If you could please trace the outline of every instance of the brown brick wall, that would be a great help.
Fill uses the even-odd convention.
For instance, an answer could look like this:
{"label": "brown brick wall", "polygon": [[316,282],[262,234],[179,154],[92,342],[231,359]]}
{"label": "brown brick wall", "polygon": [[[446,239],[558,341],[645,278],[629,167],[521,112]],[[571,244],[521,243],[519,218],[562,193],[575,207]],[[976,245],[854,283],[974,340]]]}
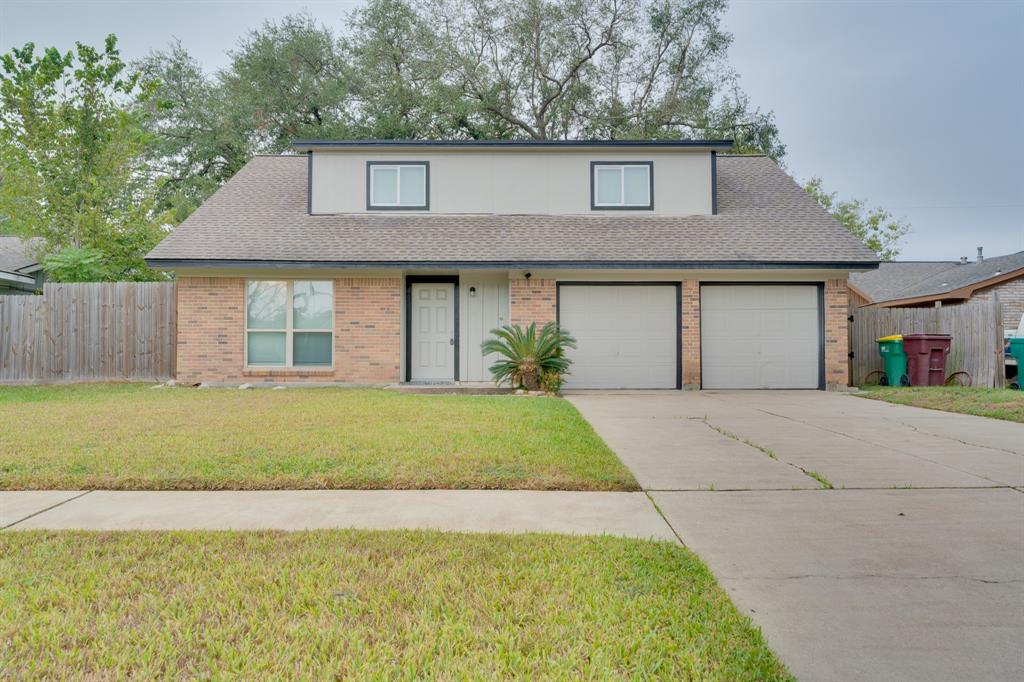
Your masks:
{"label": "brown brick wall", "polygon": [[1024,277],[1019,277],[985,289],[977,290],[971,300],[987,300],[991,298],[993,293],[998,293],[998,297],[1002,306],[1003,324],[1005,330],[1010,331],[1016,330],[1024,313]]}
{"label": "brown brick wall", "polygon": [[511,324],[525,326],[532,322],[536,322],[539,327],[556,320],[556,279],[512,279],[510,283],[510,312]]}
{"label": "brown brick wall", "polygon": [[270,368],[246,371],[244,367],[244,316],[245,280],[240,278],[184,278],[178,279],[177,379],[183,382],[324,382],[391,383],[399,380],[401,351],[401,312],[402,278],[343,278],[334,280],[335,313],[334,369],[308,369]]}
{"label": "brown brick wall", "polygon": [[239,278],[179,278],[177,282],[177,365],[176,378],[180,381],[190,383],[203,381],[216,382],[237,380],[244,362],[244,280]]}
{"label": "brown brick wall", "polygon": [[700,285],[699,281],[685,280],[682,284],[682,310],[681,319],[682,341],[682,367],[684,388],[696,389],[700,387],[701,375]]}
{"label": "brown brick wall", "polygon": [[825,381],[827,389],[835,389],[847,386],[849,380],[848,357],[848,288],[845,280],[827,280],[824,287],[825,369]]}

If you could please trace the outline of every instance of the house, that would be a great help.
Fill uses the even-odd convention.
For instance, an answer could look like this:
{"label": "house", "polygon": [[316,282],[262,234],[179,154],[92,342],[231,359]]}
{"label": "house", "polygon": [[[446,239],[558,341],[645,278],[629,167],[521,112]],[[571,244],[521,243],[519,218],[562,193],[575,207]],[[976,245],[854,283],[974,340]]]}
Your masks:
{"label": "house", "polygon": [[1024,251],[999,257],[985,258],[979,246],[977,260],[969,263],[965,257],[957,261],[903,262],[882,262],[877,270],[851,274],[849,281],[852,302],[860,306],[883,307],[914,307],[958,304],[970,301],[989,300],[996,294],[1002,305],[1004,331],[1009,333],[1017,329],[1024,317]]}
{"label": "house", "polygon": [[190,382],[302,381],[372,383],[489,381],[488,360],[479,351],[490,330],[501,325],[558,322],[579,341],[567,388],[835,388],[847,384],[847,280],[849,273],[876,268],[877,256],[852,237],[768,157],[728,155],[731,141],[306,141],[294,142],[296,154],[255,157],[146,257],[152,267],[175,272],[178,279],[178,379]]}
{"label": "house", "polygon": [[23,294],[31,294],[41,290],[46,276],[42,266],[32,254],[37,244],[32,240],[28,240],[13,236],[0,236],[0,295]]}

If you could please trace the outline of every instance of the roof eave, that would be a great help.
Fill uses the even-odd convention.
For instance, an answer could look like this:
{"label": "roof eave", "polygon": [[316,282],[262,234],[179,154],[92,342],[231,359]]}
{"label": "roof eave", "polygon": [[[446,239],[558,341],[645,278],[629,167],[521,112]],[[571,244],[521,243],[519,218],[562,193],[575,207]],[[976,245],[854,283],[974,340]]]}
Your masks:
{"label": "roof eave", "polygon": [[461,261],[329,261],[283,260],[207,259],[168,258],[146,258],[147,264],[154,269],[200,268],[309,269],[390,269],[413,268],[449,268],[482,269],[488,268],[607,269],[696,270],[702,269],[723,270],[790,269],[866,270],[877,268],[877,262],[848,261],[761,261],[739,260],[695,261],[625,261],[559,260],[555,261],[531,260]]}
{"label": "roof eave", "polygon": [[962,301],[970,299],[976,291],[999,284],[1005,281],[1024,276],[1024,268],[1019,268],[1014,270],[945,292],[936,293],[910,297],[905,297],[876,302],[864,307],[873,307],[886,308],[949,300]]}
{"label": "roof eave", "polygon": [[732,149],[734,141],[729,139],[709,140],[332,140],[298,139],[291,142],[291,148],[297,151],[306,152],[316,149],[370,149],[395,148],[480,149],[508,148],[513,149],[549,148],[595,149],[600,148],[656,148],[673,149],[679,148],[724,151]]}

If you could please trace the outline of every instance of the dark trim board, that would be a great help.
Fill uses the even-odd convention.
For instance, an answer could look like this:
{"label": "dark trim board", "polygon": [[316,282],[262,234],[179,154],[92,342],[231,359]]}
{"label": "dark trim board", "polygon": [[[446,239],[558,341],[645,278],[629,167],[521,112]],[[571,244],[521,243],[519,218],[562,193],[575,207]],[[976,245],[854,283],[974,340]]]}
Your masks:
{"label": "dark trim board", "polygon": [[717,153],[713,150],[710,155],[711,157],[711,186],[712,208],[712,215],[718,215],[717,186]]}
{"label": "dark trim board", "polygon": [[414,276],[410,275],[405,277],[405,368],[404,377],[406,382],[411,381],[412,321],[412,285],[420,283],[452,283],[453,287],[453,327],[454,341],[453,350],[454,354],[453,381],[460,381],[459,360],[460,352],[459,277],[446,275],[436,276]]}
{"label": "dark trim board", "polygon": [[310,150],[307,154],[307,213],[312,215],[312,195],[313,173],[313,154]]}
{"label": "dark trim board", "polygon": [[681,328],[682,316],[682,281],[603,281],[556,281],[556,323],[561,324],[561,287],[567,286],[674,286],[676,296],[675,305],[676,319],[675,323],[676,337],[676,350],[675,357],[676,365],[675,378],[676,390],[682,389],[682,332]]}
{"label": "dark trim board", "polygon": [[[430,162],[425,160],[403,161],[379,161],[373,160],[366,162],[366,176],[365,180],[366,198],[366,211],[370,212],[377,211],[430,211]],[[425,170],[425,206],[405,206],[401,205],[391,206],[378,206],[372,204],[371,191],[371,174],[373,166],[423,166]]]}
{"label": "dark trim board", "polygon": [[685,270],[706,269],[711,270],[728,269],[735,270],[776,269],[873,270],[878,268],[878,261],[864,262],[832,261],[824,262],[793,261],[789,262],[755,261],[614,261],[578,260],[542,261],[534,260],[456,260],[449,261],[417,260],[371,261],[219,259],[157,258],[146,258],[147,265],[154,268],[172,269],[177,267],[200,268],[305,269],[403,269],[411,268],[430,269],[482,269],[501,268],[524,269],[588,269]]}
{"label": "dark trim board", "polygon": [[[654,165],[653,161],[590,161],[590,209],[596,211],[654,211]],[[647,166],[649,170],[649,201],[647,205],[596,206],[596,171],[599,166]]]}
{"label": "dark trim board", "polygon": [[733,147],[733,139],[707,140],[519,140],[428,140],[414,139],[408,140],[394,139],[345,140],[297,139],[291,142],[291,147],[303,150],[325,148],[391,147],[450,148],[587,148],[591,147],[612,148],[717,148],[727,149]]}
{"label": "dark trim board", "polygon": [[[702,282],[699,285],[698,299],[701,317],[700,370],[700,386],[703,391],[704,386],[703,371],[704,367],[703,358],[703,313],[704,309],[702,295],[703,287],[708,286],[801,286],[814,286],[817,290],[819,352],[818,367],[819,374],[818,390],[826,390],[825,369],[825,336],[824,321],[825,317],[824,300],[824,282],[791,281],[779,282]],[[740,390],[753,390],[751,389],[736,389]],[[718,390],[729,390],[727,389],[714,389]]]}

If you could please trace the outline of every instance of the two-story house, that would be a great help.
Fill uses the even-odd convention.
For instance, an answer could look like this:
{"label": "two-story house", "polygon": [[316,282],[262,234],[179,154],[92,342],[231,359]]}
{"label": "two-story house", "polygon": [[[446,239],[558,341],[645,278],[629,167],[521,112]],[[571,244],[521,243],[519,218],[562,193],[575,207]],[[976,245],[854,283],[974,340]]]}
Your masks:
{"label": "two-story house", "polygon": [[827,388],[847,382],[847,274],[877,267],[877,257],[841,227],[779,167],[765,156],[729,156],[730,141],[306,141],[293,144],[299,154],[256,157],[148,255],[149,265],[178,274],[178,376],[183,381],[229,382],[280,381],[375,383],[489,381],[488,362],[479,349],[490,330],[503,324],[557,321],[578,339],[568,388]]}

